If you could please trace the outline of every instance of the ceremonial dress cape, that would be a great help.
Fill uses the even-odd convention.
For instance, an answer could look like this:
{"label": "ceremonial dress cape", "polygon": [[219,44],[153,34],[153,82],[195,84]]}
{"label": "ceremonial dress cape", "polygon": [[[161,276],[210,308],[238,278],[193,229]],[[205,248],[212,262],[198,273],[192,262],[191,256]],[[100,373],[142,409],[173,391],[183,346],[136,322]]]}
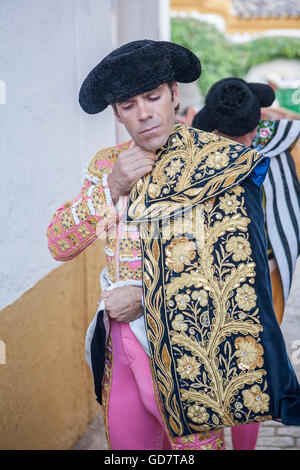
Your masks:
{"label": "ceremonial dress cape", "polygon": [[263,183],[263,187],[266,197],[266,205],[265,210],[267,231],[273,254],[276,260],[280,273],[285,303],[288,297],[297,260],[300,253],[300,183],[296,171],[295,164],[290,151],[291,147],[299,137],[300,131],[300,121],[276,120],[265,120],[259,122],[256,135],[253,141],[253,147],[263,153],[270,158],[270,167]]}
{"label": "ceremonial dress cape", "polygon": [[153,376],[157,384],[167,426],[172,436],[186,435],[204,430],[278,418],[286,425],[300,425],[300,387],[288,357],[283,337],[273,309],[262,203],[262,191],[260,185],[264,178],[268,164],[264,155],[222,137],[176,124],[165,146],[158,151],[158,159],[152,172],[144,176],[132,189],[125,220],[139,225],[142,256],[145,325],[152,357]]}
{"label": "ceremonial dress cape", "polygon": [[[190,434],[201,430],[265,419],[281,419],[284,424],[299,425],[299,385],[288,358],[283,338],[273,310],[266,247],[260,185],[265,175],[266,165],[264,157],[257,152],[224,138],[176,124],[166,145],[158,151],[158,158],[154,170],[139,181],[131,191],[127,219],[138,224],[141,243],[136,240],[119,244],[123,256],[116,276],[113,260],[115,241],[108,236],[106,243],[108,267],[107,274],[111,281],[140,282],[140,261],[134,261],[142,244],[145,327],[151,352],[154,379],[157,383],[166,423],[173,436]],[[129,146],[125,144],[98,152],[90,163],[88,174],[79,195],[59,208],[55,213],[47,231],[50,251],[56,260],[66,261],[76,256],[117,222],[118,216],[110,199],[107,177],[119,153]],[[113,360],[112,344],[108,334],[109,325],[103,323],[103,311],[99,310],[95,316],[87,343],[90,356],[97,400],[107,409]],[[107,356],[104,362],[105,343]]]}

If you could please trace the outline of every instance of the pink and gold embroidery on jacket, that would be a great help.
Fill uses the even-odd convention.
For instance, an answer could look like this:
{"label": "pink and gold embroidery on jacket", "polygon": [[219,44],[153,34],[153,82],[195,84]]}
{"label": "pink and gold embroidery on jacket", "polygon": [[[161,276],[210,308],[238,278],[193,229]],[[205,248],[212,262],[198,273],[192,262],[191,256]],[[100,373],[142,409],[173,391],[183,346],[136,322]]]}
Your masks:
{"label": "pink and gold embroidery on jacket", "polygon": [[111,199],[107,178],[112,169],[117,157],[120,152],[128,149],[133,142],[130,141],[117,147],[113,147],[99,151],[90,162],[86,176],[78,196],[62,205],[54,214],[47,231],[48,243],[49,250],[54,258],[59,261],[68,261],[79,254],[98,238],[105,240],[104,250],[106,255],[107,267],[107,274],[112,282],[129,279],[136,280],[141,280],[142,276],[141,265],[141,251],[138,228],[127,226],[123,221],[123,213],[126,207],[127,197],[122,204],[115,207]]}

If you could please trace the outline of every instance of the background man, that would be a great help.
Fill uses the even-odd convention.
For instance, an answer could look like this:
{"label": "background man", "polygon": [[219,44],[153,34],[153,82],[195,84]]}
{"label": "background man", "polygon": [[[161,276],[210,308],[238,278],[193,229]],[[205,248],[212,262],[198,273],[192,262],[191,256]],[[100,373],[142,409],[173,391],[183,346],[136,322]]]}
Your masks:
{"label": "background man", "polygon": [[[270,106],[276,97],[271,87],[262,84],[248,83],[239,78],[230,77],[215,83],[208,92],[205,106],[194,116],[193,127],[208,131],[213,131],[217,134],[257,149],[271,158],[268,174],[263,183],[264,195],[264,207],[266,218],[266,231],[268,242],[268,258],[271,275],[273,300],[275,313],[279,324],[282,322],[285,304],[291,287],[292,276],[300,249],[300,157],[299,144],[300,122],[260,120],[261,108]],[[232,428],[233,445],[235,449],[254,449],[259,429],[259,423],[240,427]]]}

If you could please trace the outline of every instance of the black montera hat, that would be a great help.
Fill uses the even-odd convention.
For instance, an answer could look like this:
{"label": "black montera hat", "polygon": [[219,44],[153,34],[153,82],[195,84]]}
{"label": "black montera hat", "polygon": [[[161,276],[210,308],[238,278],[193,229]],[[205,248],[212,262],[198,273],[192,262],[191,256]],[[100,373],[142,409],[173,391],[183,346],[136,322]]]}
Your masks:
{"label": "black montera hat", "polygon": [[124,45],[109,54],[88,74],[81,87],[79,94],[79,102],[84,111],[90,114],[95,114],[101,112],[110,104],[125,101],[134,96],[156,88],[163,83],[174,81],[187,83],[195,81],[201,75],[201,65],[197,57],[189,50],[177,44],[165,41],[139,40]]}
{"label": "black montera hat", "polygon": [[206,97],[205,106],[195,115],[192,126],[205,131],[210,131],[217,130],[222,133],[229,136],[241,136],[255,129],[260,119],[260,109],[271,105],[275,99],[275,95],[273,90],[270,86],[259,83],[249,83],[239,78],[231,77],[216,82],[210,89]]}

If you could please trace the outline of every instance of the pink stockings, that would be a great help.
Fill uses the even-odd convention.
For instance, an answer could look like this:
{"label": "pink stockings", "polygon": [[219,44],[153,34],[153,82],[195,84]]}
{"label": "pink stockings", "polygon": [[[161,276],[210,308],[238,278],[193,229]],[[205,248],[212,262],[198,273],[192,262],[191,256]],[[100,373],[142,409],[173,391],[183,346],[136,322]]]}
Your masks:
{"label": "pink stockings", "polygon": [[151,371],[148,357],[133,334],[128,324],[111,321],[111,336],[113,348],[113,366],[107,416],[107,432],[111,450],[151,450],[192,449],[224,449],[223,432],[209,433],[205,436],[206,440],[199,440],[199,434],[177,438],[172,444],[166,432],[162,417],[159,410],[154,392]]}
{"label": "pink stockings", "polygon": [[231,428],[232,444],[234,450],[255,450],[255,447],[260,427],[260,423],[252,423],[243,425],[236,426]]}
{"label": "pink stockings", "polygon": [[143,350],[130,329],[128,324],[111,321],[111,335],[113,347],[113,367],[108,416],[108,430],[111,448],[115,450],[168,450],[172,447],[163,428],[162,418],[159,412],[154,395],[148,356]]}

